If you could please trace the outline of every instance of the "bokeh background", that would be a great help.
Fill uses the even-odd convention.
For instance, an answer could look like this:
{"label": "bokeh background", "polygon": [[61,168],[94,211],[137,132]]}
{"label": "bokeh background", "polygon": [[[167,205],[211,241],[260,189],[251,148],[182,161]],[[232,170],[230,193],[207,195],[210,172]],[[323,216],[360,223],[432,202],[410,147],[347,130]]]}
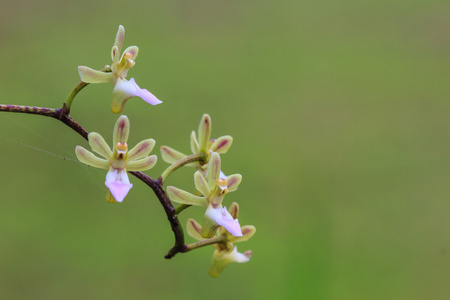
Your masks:
{"label": "bokeh background", "polygon": [[[450,295],[450,2],[442,0],[392,0],[388,1],[324,0],[314,1],[182,0],[110,1],[2,0],[0,4],[0,103],[59,107],[78,80],[77,65],[84,65],[99,69],[110,62],[110,50],[119,24],[126,26],[125,46],[138,45],[141,50],[130,76],[165,102],[153,108],[137,98],[130,99],[123,112],[131,119],[131,145],[150,136],[157,141],[156,155],[163,144],[189,153],[189,133],[197,127],[203,112],[212,115],[214,137],[232,134],[235,144],[223,158],[224,173],[241,173],[244,179],[238,191],[227,196],[226,202],[239,201],[241,209],[240,224],[254,224],[258,231],[252,239],[237,246],[240,251],[253,250],[251,263],[229,265],[218,280],[207,275],[213,247],[207,247],[166,261],[163,257],[174,241],[169,225],[156,197],[138,180],[122,205],[110,205],[105,200],[104,172],[75,162],[74,146],[88,143],[57,121],[37,116],[0,113],[0,299],[414,299],[449,299]],[[89,131],[99,132],[110,142],[116,117],[109,110],[112,85],[91,85],[82,91],[73,105],[72,116]],[[183,169],[169,178],[168,184],[191,189],[193,169]],[[187,217],[202,218],[202,208],[191,208],[180,216],[184,225]],[[167,165],[161,160],[147,175],[157,178]]]}

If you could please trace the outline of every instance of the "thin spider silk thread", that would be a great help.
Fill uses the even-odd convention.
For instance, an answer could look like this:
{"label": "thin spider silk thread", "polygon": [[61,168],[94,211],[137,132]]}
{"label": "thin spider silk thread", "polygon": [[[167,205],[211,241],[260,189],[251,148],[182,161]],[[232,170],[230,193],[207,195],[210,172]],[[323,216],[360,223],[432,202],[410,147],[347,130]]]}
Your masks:
{"label": "thin spider silk thread", "polygon": [[[59,155],[50,151],[42,149],[38,147],[34,146],[0,135],[0,138],[9,142],[14,143],[27,148],[41,152],[62,160],[76,163],[83,171],[87,173],[90,178],[100,187],[104,190],[105,188],[103,184],[99,182],[98,178],[93,175],[90,171],[90,167],[82,163],[76,159],[71,158]],[[75,154],[65,149],[58,144],[52,141],[46,137],[39,133],[17,120],[7,115],[4,115],[9,119],[28,131],[39,137],[63,151],[72,156],[76,155]]]}

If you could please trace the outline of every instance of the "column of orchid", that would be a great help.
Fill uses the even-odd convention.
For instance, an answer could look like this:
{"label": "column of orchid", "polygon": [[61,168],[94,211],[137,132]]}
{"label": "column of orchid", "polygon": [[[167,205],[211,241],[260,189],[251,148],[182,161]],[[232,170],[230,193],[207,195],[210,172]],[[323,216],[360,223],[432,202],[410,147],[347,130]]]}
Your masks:
{"label": "column of orchid", "polygon": [[[252,251],[238,252],[235,243],[248,240],[255,232],[255,226],[241,226],[238,220],[239,206],[234,202],[230,204],[228,211],[225,205],[227,193],[236,191],[242,180],[240,173],[227,176],[221,171],[221,155],[228,151],[232,143],[232,137],[227,135],[211,140],[211,117],[205,113],[202,117],[197,134],[193,131],[190,138],[191,155],[186,155],[167,146],[161,146],[162,159],[170,165],[156,180],[142,172],[150,169],[157,163],[157,155],[150,155],[155,145],[155,139],[145,139],[130,149],[127,143],[130,132],[130,122],[127,116],[123,115],[118,118],[113,130],[113,142],[111,148],[102,136],[95,132],[87,133],[82,126],[69,116],[72,104],[78,92],[90,83],[111,83],[115,85],[112,93],[111,112],[121,113],[127,100],[135,96],[139,97],[153,105],[163,103],[146,89],[141,89],[136,83],[134,78],[126,79],[129,70],[134,66],[138,51],[138,46],[127,47],[121,55],[125,32],[123,26],[119,26],[115,41],[111,50],[112,64],[101,70],[96,70],[83,66],[77,67],[82,81],[72,90],[61,109],[13,105],[0,105],[0,111],[35,114],[52,117],[61,121],[87,139],[90,147],[98,156],[80,146],[76,146],[75,153],[80,162],[95,167],[107,170],[105,182],[107,189],[106,200],[111,203],[121,203],[133,186],[128,176],[128,172],[151,187],[160,202],[163,206],[175,236],[175,245],[165,257],[170,258],[177,254],[187,252],[205,246],[211,245],[215,247],[209,273],[213,277],[219,276],[225,266],[232,262],[242,263],[249,261]],[[195,167],[197,171],[193,174],[194,184],[192,193],[173,186],[163,187],[166,180],[174,171],[184,166]],[[191,206],[199,206],[205,208],[202,226],[193,219],[188,219],[186,227],[187,234],[198,241],[191,244],[185,244],[182,227],[177,216]],[[179,204],[175,209],[173,203]]]}

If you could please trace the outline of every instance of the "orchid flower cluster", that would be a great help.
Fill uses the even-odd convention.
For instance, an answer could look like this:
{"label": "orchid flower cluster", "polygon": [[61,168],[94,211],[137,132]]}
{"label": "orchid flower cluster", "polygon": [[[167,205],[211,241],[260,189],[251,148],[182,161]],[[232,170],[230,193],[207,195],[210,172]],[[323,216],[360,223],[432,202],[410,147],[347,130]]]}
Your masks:
{"label": "orchid flower cluster", "polygon": [[[170,258],[179,253],[184,253],[205,246],[213,245],[215,248],[210,267],[209,274],[213,277],[219,276],[225,266],[232,262],[244,263],[250,260],[251,251],[239,253],[234,243],[246,241],[255,234],[256,228],[250,225],[241,226],[238,219],[239,207],[236,201],[226,207],[227,194],[237,191],[243,177],[239,174],[225,175],[222,171],[221,155],[227,153],[234,139],[228,135],[211,140],[212,124],[209,114],[203,115],[197,132],[193,131],[190,136],[190,147],[192,154],[187,155],[167,146],[160,147],[162,160],[170,165],[156,180],[143,173],[155,166],[157,159],[156,154],[150,155],[156,143],[152,138],[145,139],[133,147],[129,147],[127,143],[130,132],[130,121],[126,115],[120,115],[114,127],[111,147],[99,133],[93,132],[89,133],[69,115],[73,100],[80,90],[92,83],[112,83],[114,87],[112,92],[111,111],[117,114],[123,112],[125,103],[136,95],[153,106],[163,102],[147,90],[139,87],[133,78],[127,79],[128,72],[134,66],[139,50],[137,46],[131,46],[122,51],[125,34],[124,27],[120,25],[111,51],[112,63],[100,71],[84,66],[78,66],[81,82],[72,90],[62,108],[58,109],[27,106],[0,104],[0,111],[36,114],[58,119],[88,140],[91,151],[77,145],[74,152],[80,162],[90,166],[107,170],[105,184],[107,188],[106,199],[109,203],[122,203],[133,186],[129,178],[130,174],[147,184],[154,192],[164,209],[175,237],[175,244],[169,251],[165,258]],[[196,168],[193,174],[194,185],[191,191],[186,191],[174,186],[163,187],[167,179],[174,171],[185,166]],[[204,216],[201,224],[191,218],[187,220],[186,231],[196,242],[185,244],[183,230],[177,216],[191,206],[197,206],[204,209]],[[174,208],[174,203],[179,204]]]}

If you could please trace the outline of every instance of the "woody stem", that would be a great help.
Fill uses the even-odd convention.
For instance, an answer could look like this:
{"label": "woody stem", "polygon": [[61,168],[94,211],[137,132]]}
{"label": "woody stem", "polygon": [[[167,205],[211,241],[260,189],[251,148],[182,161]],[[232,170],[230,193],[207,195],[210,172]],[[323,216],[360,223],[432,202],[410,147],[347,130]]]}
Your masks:
{"label": "woody stem", "polygon": [[[186,252],[186,247],[184,243],[184,234],[175,209],[169,199],[159,180],[152,179],[152,178],[141,172],[130,172],[130,173],[149,186],[154,192],[163,207],[175,236],[175,244],[169,251],[165,258],[169,259],[181,252]],[[86,140],[88,140],[88,132],[79,123],[69,116],[69,111],[64,103],[62,107],[58,109],[54,108],[36,107],[32,106],[14,105],[0,104],[0,111],[6,112],[32,114],[54,118],[62,122],[80,135]]]}

